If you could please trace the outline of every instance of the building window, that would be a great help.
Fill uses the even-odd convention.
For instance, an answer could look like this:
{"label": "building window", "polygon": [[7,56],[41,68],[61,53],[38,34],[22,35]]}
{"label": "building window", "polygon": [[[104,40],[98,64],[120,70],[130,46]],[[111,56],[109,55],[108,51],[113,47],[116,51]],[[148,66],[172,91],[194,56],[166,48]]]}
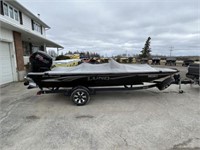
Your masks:
{"label": "building window", "polygon": [[34,30],[40,32],[40,25],[38,23],[34,22]]}
{"label": "building window", "polygon": [[9,13],[11,18],[14,19],[14,15],[13,8],[9,6]]}
{"label": "building window", "polygon": [[22,41],[22,45],[24,50],[24,56],[30,56],[30,50],[31,52],[30,44],[27,42]]}
{"label": "building window", "polygon": [[15,20],[18,21],[19,19],[19,14],[17,10],[14,10],[14,12]]}
{"label": "building window", "polygon": [[32,20],[31,19],[32,23],[32,30],[39,32],[42,34],[42,30],[41,32],[42,29],[40,25],[41,24],[39,24],[36,22]]}
{"label": "building window", "polygon": [[15,21],[19,21],[20,17],[19,15],[20,15],[18,10],[14,8],[8,4],[7,3],[3,3],[3,9],[4,15],[5,15],[11,18],[17,20]]}
{"label": "building window", "polygon": [[4,14],[8,16],[9,16],[8,9],[8,5],[4,3],[3,6]]}

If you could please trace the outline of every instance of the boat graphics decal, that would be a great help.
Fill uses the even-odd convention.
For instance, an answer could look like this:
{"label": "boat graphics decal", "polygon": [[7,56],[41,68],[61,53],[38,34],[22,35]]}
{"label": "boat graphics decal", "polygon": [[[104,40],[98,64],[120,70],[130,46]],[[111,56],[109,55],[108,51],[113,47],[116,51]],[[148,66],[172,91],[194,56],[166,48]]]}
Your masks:
{"label": "boat graphics decal", "polygon": [[[93,76],[66,76],[62,77],[54,76],[56,78],[53,78],[53,76],[48,76],[50,77],[41,81],[46,82],[51,82],[62,81],[67,82],[74,81],[76,80],[85,78],[88,81],[102,81],[117,80],[127,78],[138,77],[136,76],[140,77],[138,76],[143,76],[146,74],[142,74],[138,75],[132,75],[120,76],[122,75],[118,76],[114,76],[110,75],[108,76],[104,76],[100,75],[102,76],[97,75]],[[156,78],[160,75],[154,74],[152,74],[147,76],[150,78]]]}
{"label": "boat graphics decal", "polygon": [[53,78],[42,80],[44,82],[51,82],[62,81],[66,81],[67,82],[77,80],[78,79],[85,78],[88,76],[67,76],[63,77]]}

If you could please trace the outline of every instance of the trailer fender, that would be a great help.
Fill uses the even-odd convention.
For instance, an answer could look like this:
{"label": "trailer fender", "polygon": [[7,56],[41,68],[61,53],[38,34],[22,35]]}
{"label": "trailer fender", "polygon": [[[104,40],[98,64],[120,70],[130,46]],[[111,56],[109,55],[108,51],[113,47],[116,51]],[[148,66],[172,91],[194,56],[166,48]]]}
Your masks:
{"label": "trailer fender", "polygon": [[161,82],[157,83],[156,87],[160,90],[163,90],[169,87],[174,81],[174,79],[170,77]]}

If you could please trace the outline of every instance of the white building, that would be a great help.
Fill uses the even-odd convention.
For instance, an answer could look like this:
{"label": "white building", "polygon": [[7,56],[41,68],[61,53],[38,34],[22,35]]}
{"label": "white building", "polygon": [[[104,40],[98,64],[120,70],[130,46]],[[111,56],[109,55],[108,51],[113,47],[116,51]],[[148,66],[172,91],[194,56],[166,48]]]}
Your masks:
{"label": "white building", "polygon": [[62,46],[46,38],[46,30],[51,28],[47,24],[42,21],[38,16],[36,16],[15,0],[0,0],[0,85],[2,85],[10,82],[23,80],[25,73],[25,65],[27,61],[28,56],[35,51],[40,50],[46,51],[46,47],[63,48]]}

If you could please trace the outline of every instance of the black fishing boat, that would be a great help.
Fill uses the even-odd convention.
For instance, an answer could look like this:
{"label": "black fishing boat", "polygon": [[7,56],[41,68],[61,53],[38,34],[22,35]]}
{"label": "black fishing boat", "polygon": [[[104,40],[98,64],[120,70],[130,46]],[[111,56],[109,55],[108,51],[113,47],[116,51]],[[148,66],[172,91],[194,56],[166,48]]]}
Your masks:
{"label": "black fishing boat", "polygon": [[70,95],[74,95],[75,91],[75,97],[71,96],[73,101],[77,104],[84,105],[86,100],[82,100],[79,98],[76,102],[76,97],[80,97],[79,94],[81,93],[88,96],[91,91],[96,87],[101,87],[105,86],[109,87],[118,86],[123,86],[127,89],[131,89],[135,85],[143,85],[144,82],[149,82],[154,83],[154,87],[155,86],[162,90],[168,87],[173,81],[172,75],[177,73],[179,71],[175,69],[159,68],[154,68],[146,64],[136,64],[132,65],[128,64],[122,64],[118,63],[112,59],[108,63],[100,64],[95,64],[83,63],[77,66],[73,67],[58,67],[51,69],[52,61],[51,57],[46,54],[46,53],[38,51],[31,56],[30,60],[32,68],[32,72],[28,73],[26,77],[25,85],[29,85],[32,86],[31,81],[35,83],[41,90],[41,93],[43,93],[45,88],[50,89],[50,92],[57,92],[62,90],[66,88],[70,88]]}

